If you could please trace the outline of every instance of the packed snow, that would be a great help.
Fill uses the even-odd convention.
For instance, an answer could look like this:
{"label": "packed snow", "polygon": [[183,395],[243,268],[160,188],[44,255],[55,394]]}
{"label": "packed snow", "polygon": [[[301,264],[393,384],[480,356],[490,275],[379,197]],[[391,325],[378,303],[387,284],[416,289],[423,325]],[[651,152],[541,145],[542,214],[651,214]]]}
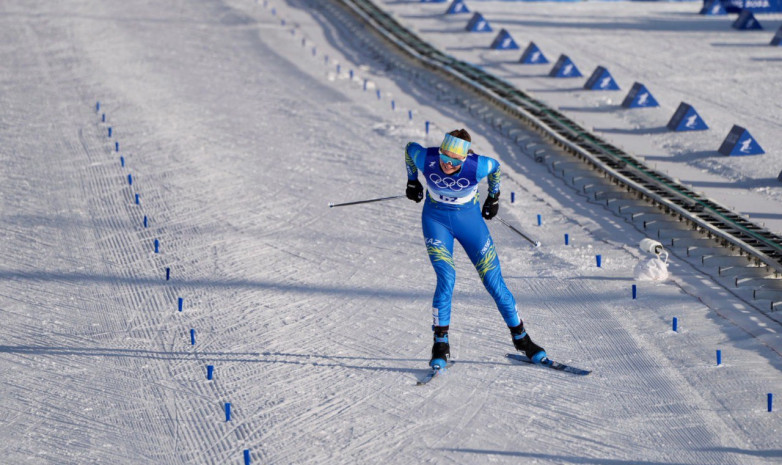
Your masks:
{"label": "packed snow", "polygon": [[[486,120],[484,112],[468,112],[456,102],[475,99],[402,57],[335,2],[319,0],[64,0],[0,1],[0,277],[0,396],[0,463],[66,464],[313,463],[772,464],[782,459],[780,407],[767,410],[767,393],[782,394],[782,343],[778,313],[768,312],[684,256],[670,256],[671,278],[661,283],[635,282],[632,269],[648,256],[636,246],[647,234],[600,202],[589,201]],[[488,51],[491,38],[460,33],[465,19],[441,15],[447,5],[388,0],[375,2],[446,53],[474,62],[550,103],[609,139],[779,232],[780,186],[771,182],[780,168],[778,50],[759,46],[770,34],[733,32],[727,19],[697,17],[695,3],[584,3],[470,2],[522,41],[534,39],[550,59],[566,50],[586,75],[598,63],[611,70],[624,91],[598,95],[514,63],[520,53]],[[451,332],[454,367],[425,387],[415,385],[426,374],[431,344],[431,298],[435,281],[420,232],[420,204],[400,199],[329,209],[328,204],[403,194],[406,179],[402,153],[407,141],[438,145],[444,131],[463,126],[473,134],[474,149],[503,162],[501,217],[543,243],[537,249],[499,221],[489,221],[507,282],[531,335],[556,360],[593,371],[582,377],[506,360],[512,346],[508,331],[465,254],[456,251],[457,284]],[[713,154],[733,123],[747,127],[768,153],[732,159]],[[659,132],[681,99],[695,106],[713,129],[700,134]],[[643,80],[662,105],[658,109],[619,110],[617,104],[633,80]],[[779,16],[758,17],[770,31]]]}

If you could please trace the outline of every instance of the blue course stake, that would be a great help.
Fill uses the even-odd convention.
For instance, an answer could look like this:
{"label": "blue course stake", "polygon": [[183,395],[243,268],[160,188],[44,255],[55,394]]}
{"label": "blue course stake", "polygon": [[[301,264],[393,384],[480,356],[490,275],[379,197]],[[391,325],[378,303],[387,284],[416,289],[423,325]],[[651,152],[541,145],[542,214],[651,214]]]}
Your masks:
{"label": "blue course stake", "polygon": [[119,152],[119,142],[115,142],[115,151],[118,152]]}
{"label": "blue course stake", "polygon": [[191,329],[190,331],[191,341],[191,345],[195,345],[195,329]]}
{"label": "blue course stake", "polygon": [[542,225],[542,217],[539,213],[537,216],[537,225],[540,226]]}
{"label": "blue course stake", "polygon": [[392,111],[395,111],[395,101],[393,100],[391,100],[391,107]]}
{"label": "blue course stake", "polygon": [[250,451],[251,450],[247,449],[245,450],[244,451],[244,463],[245,465],[249,465],[251,464],[250,455]]}
{"label": "blue course stake", "polygon": [[178,310],[180,313],[183,309],[183,299],[184,298],[180,297],[178,299]]}
{"label": "blue course stake", "polygon": [[128,174],[128,181],[129,185],[132,185],[133,183],[133,179],[131,174]]}
{"label": "blue course stake", "polygon": [[381,98],[381,91],[379,89],[376,91],[377,99],[380,100]]}
{"label": "blue course stake", "polygon": [[632,287],[632,299],[635,300],[637,299],[637,285],[633,284]]}
{"label": "blue course stake", "polygon": [[409,120],[413,121],[413,111],[411,110],[408,111]]}
{"label": "blue course stake", "polygon": [[510,199],[511,203],[515,203],[515,192],[511,192],[510,197]]}
{"label": "blue course stake", "polygon": [[111,138],[112,136],[112,127],[108,127],[108,137]]}
{"label": "blue course stake", "polygon": [[425,132],[428,136],[429,133],[429,129],[430,123],[431,122],[427,121],[425,123]]}
{"label": "blue course stake", "polygon": [[672,324],[672,330],[675,332],[679,331],[678,330],[678,319],[677,317],[673,317]]}
{"label": "blue course stake", "polygon": [[564,241],[565,245],[569,245],[569,234],[565,234],[564,237]]}
{"label": "blue course stake", "polygon": [[120,156],[120,159],[121,167],[124,167],[125,165],[125,161],[124,156]]}
{"label": "blue course stake", "polygon": [[349,71],[349,77],[351,81],[352,81],[354,77],[354,73],[352,69],[350,70]]}
{"label": "blue course stake", "polygon": [[599,269],[600,268],[602,263],[602,258],[600,254],[596,255],[596,265]]}
{"label": "blue course stake", "polygon": [[226,420],[225,421],[227,422],[231,420],[231,403],[226,402],[225,405],[225,416]]}
{"label": "blue course stake", "polygon": [[145,215],[143,219],[143,224],[144,228],[147,228],[148,226],[148,217]]}
{"label": "blue course stake", "polygon": [[207,365],[207,380],[213,380],[214,366],[211,365]]}
{"label": "blue course stake", "polygon": [[140,205],[140,196],[137,192],[135,195],[135,203],[138,205]]}
{"label": "blue course stake", "polygon": [[166,269],[166,281],[170,280],[170,269],[168,266]]}
{"label": "blue course stake", "polygon": [[363,84],[363,90],[366,91],[368,86],[368,79],[364,79]]}
{"label": "blue course stake", "polygon": [[767,408],[768,412],[772,412],[773,410],[773,393],[768,393],[767,396]]}
{"label": "blue course stake", "polygon": [[154,242],[154,251],[155,253],[159,253],[159,249],[160,243],[158,239],[155,239]]}
{"label": "blue course stake", "polygon": [[720,366],[722,363],[722,354],[721,350],[716,350],[716,360],[717,366]]}
{"label": "blue course stake", "polygon": [[105,122],[106,121],[106,117],[104,112],[102,115],[102,122]]}
{"label": "blue course stake", "polygon": [[96,104],[96,112],[100,111],[100,103],[99,100]]}

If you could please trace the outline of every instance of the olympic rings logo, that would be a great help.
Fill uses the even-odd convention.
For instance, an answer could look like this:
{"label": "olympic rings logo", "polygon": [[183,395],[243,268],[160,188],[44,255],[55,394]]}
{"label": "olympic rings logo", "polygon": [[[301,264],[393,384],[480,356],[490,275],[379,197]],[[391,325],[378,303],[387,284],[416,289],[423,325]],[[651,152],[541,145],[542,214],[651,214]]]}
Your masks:
{"label": "olympic rings logo", "polygon": [[429,179],[433,184],[439,188],[444,189],[449,189],[457,192],[469,187],[470,187],[470,181],[464,178],[456,179],[449,177],[444,178],[435,173],[430,173]]}

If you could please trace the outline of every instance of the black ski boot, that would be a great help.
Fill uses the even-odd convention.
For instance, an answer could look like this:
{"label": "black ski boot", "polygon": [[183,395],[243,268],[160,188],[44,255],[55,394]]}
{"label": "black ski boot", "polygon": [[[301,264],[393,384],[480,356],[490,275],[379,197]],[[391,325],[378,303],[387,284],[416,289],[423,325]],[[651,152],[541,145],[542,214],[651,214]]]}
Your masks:
{"label": "black ski boot", "polygon": [[429,363],[432,368],[439,369],[443,369],[447,366],[447,361],[450,357],[450,349],[448,335],[448,326],[434,326],[434,343],[432,349],[432,356]]}
{"label": "black ski boot", "polygon": [[519,351],[523,351],[528,358],[534,363],[538,364],[547,357],[547,355],[544,349],[533,342],[525,330],[522,323],[519,325],[510,329],[514,346]]}

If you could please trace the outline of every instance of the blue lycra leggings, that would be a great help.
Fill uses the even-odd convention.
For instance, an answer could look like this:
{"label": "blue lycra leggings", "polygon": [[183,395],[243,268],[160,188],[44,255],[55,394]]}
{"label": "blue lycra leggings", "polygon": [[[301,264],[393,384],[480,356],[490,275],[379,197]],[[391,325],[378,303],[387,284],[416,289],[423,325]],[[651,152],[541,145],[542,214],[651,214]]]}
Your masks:
{"label": "blue lycra leggings", "polygon": [[494,300],[504,320],[509,327],[519,326],[520,322],[514,297],[508,289],[502,277],[500,265],[493,242],[477,201],[462,205],[449,205],[435,202],[427,198],[422,213],[422,228],[429,257],[437,276],[437,283],[433,301],[433,317],[435,326],[446,326],[450,324],[451,304],[455,280],[455,271],[453,257],[454,238],[460,243],[476,268],[485,287]]}

